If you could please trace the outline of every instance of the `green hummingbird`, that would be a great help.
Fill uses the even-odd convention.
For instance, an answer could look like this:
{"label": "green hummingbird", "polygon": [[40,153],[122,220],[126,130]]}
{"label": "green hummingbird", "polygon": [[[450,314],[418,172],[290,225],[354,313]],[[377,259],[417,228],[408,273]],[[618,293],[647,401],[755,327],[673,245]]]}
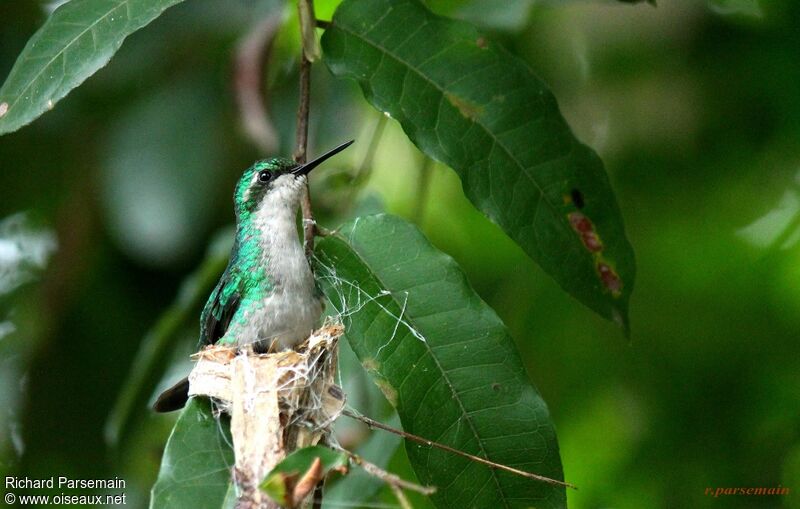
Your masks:
{"label": "green hummingbird", "polygon": [[[309,172],[323,162],[353,144],[352,140],[342,144],[310,162],[303,164],[279,157],[259,161],[246,169],[236,185],[234,196],[236,220],[236,234],[228,265],[208,299],[200,317],[200,347],[214,344],[234,347],[252,344],[257,352],[276,351],[293,348],[308,337],[318,323],[323,309],[322,301],[298,235],[296,217],[302,192]],[[187,400],[189,387],[188,378],[184,378],[159,396],[153,407],[156,412],[168,412],[182,408]]]}

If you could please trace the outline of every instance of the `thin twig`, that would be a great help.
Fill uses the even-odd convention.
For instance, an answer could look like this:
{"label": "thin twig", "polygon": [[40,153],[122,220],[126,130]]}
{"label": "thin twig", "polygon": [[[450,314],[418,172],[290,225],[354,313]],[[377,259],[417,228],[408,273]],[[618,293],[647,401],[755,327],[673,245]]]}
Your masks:
{"label": "thin twig", "polygon": [[401,509],[413,509],[413,507],[403,491],[397,486],[389,484],[390,488],[397,499],[400,505]]}
{"label": "thin twig", "polygon": [[299,101],[297,113],[296,142],[294,154],[294,158],[296,162],[302,164],[306,162],[308,135],[309,103],[310,103],[310,69],[311,63],[303,54],[300,64],[300,73]]}
{"label": "thin twig", "polygon": [[324,482],[320,482],[316,487],[314,492],[312,509],[321,509],[323,500],[323,490]]}
{"label": "thin twig", "polygon": [[269,118],[262,81],[265,67],[268,63],[272,45],[282,18],[278,15],[271,15],[255,25],[242,39],[237,48],[236,53],[234,77],[236,97],[240,113],[242,128],[244,132],[263,154],[270,154],[276,152],[279,147],[278,136],[277,132]]}
{"label": "thin twig", "polygon": [[355,202],[356,195],[365,182],[367,181],[372,171],[375,156],[387,123],[387,117],[381,114],[374,127],[366,153],[355,175],[351,184],[351,189],[347,201],[350,206]]}
{"label": "thin twig", "polygon": [[436,488],[432,486],[423,486],[405,480],[394,474],[388,472],[358,455],[341,447],[336,447],[336,449],[346,454],[352,462],[362,467],[364,471],[382,480],[390,486],[417,492],[427,496],[436,492]]}
{"label": "thin twig", "polygon": [[322,29],[324,30],[329,29],[332,24],[332,23],[333,22],[324,20],[316,19],[315,22],[317,27]]}
{"label": "thin twig", "polygon": [[433,170],[433,160],[423,154],[422,156],[423,160],[420,166],[420,171],[418,177],[417,185],[416,202],[412,218],[415,223],[420,225],[423,218],[428,197],[429,194],[428,189],[430,185],[431,174]]}
{"label": "thin twig", "polygon": [[313,63],[321,58],[321,48],[318,40],[316,36],[316,19],[313,0],[297,0],[298,10],[298,15],[303,52],[307,59]]}
{"label": "thin twig", "polygon": [[574,485],[561,481],[524,471],[488,460],[477,456],[472,455],[456,449],[392,427],[351,411],[346,408],[341,414],[363,422],[369,426],[393,433],[407,439],[421,444],[440,449],[490,467],[516,474],[521,476],[550,484],[568,487],[578,489]]}
{"label": "thin twig", "polygon": [[[312,509],[321,509],[322,507],[324,492],[323,493],[326,478],[324,475],[319,481],[316,486],[314,492]],[[329,443],[327,437],[323,436],[318,443],[318,445],[329,446]]]}
{"label": "thin twig", "polygon": [[[296,138],[296,147],[294,153],[295,162],[302,164],[306,162],[308,138],[308,125],[310,101],[310,79],[311,63],[304,50],[301,50],[300,69],[299,103],[297,113]],[[306,254],[309,258],[313,252],[315,230],[316,225],[313,214],[308,183],[306,183],[301,202],[303,220],[304,244]],[[302,2],[306,1],[313,4],[313,0],[299,0]]]}

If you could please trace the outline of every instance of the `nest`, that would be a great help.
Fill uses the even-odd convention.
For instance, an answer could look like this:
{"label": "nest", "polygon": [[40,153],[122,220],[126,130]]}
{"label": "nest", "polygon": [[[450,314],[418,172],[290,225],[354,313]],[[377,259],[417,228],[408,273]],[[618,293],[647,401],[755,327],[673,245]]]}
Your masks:
{"label": "nest", "polygon": [[258,487],[266,475],[289,453],[296,449],[321,443],[332,443],[332,424],[342,411],[345,401],[343,391],[335,383],[338,341],[345,329],[340,323],[327,322],[294,350],[265,354],[254,353],[252,348],[237,348],[210,346],[195,355],[196,364],[190,375],[190,396],[199,395],[210,397],[216,402],[217,408],[231,416],[231,432],[235,457],[233,476],[237,489],[237,507],[277,507]]}

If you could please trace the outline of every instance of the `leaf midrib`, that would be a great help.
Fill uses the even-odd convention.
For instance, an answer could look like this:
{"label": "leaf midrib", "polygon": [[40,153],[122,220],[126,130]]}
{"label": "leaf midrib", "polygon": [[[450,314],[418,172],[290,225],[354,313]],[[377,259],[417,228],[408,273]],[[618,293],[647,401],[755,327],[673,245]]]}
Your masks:
{"label": "leaf midrib", "polygon": [[[425,341],[421,341],[424,345],[440,372],[442,377],[458,405],[462,415],[478,444],[481,454],[485,459],[490,460],[489,456],[486,451],[483,445],[482,439],[474,425],[471,418],[463,404],[459,394],[455,389],[448,376],[447,372],[442,366],[429,344]],[[380,277],[372,270],[353,244],[347,242],[341,234],[335,237],[346,245],[352,247],[351,251],[357,259],[373,278],[377,281],[381,288],[388,288]],[[489,473],[497,488],[502,498],[503,503],[505,508],[510,508],[506,495],[494,469],[488,468]],[[414,319],[407,314],[405,320],[409,322],[417,330],[421,330],[416,324]],[[395,299],[394,292],[390,292],[389,295],[396,306],[400,306],[400,303]]]}

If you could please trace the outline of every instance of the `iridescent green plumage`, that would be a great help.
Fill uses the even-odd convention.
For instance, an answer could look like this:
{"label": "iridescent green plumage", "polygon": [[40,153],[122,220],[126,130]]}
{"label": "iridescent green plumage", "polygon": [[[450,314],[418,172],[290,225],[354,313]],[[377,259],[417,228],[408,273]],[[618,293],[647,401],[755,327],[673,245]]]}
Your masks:
{"label": "iridescent green plumage", "polygon": [[272,181],[274,182],[278,177],[286,174],[298,167],[297,163],[289,159],[277,157],[258,161],[244,171],[236,186],[234,194],[234,204],[237,220],[237,229],[242,226],[242,222],[247,222],[250,218],[253,211],[258,206],[268,190],[268,186],[252,186],[254,176],[263,171],[268,171],[272,173]]}

